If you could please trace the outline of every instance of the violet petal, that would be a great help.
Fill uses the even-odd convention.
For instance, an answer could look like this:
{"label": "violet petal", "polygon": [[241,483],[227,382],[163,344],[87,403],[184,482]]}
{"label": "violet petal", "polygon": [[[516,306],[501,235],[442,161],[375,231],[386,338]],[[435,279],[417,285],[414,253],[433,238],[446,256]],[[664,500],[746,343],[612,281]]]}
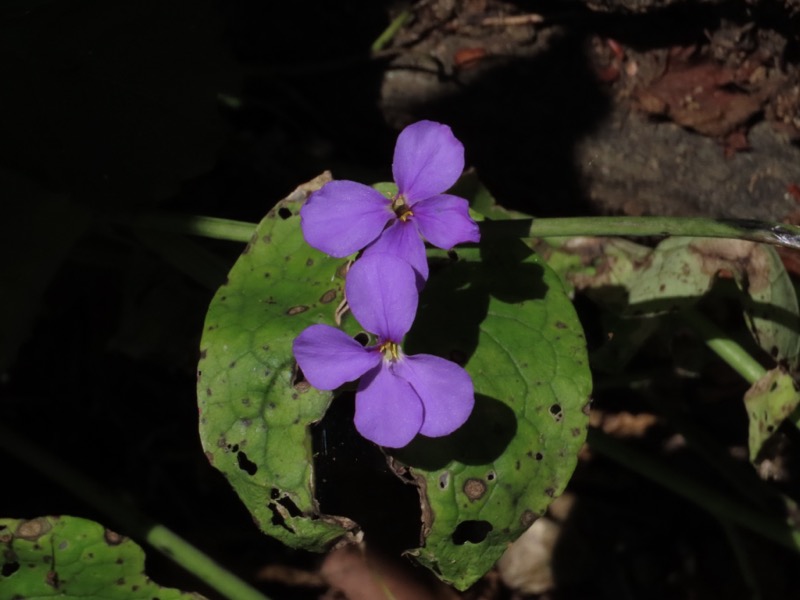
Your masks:
{"label": "violet petal", "polygon": [[423,421],[423,407],[421,401],[409,383],[393,374],[384,362],[383,364],[365,374],[360,381],[355,400],[355,414],[354,421],[356,428],[362,436],[382,446],[393,448],[399,448],[408,444],[418,432]]}
{"label": "violet petal", "polygon": [[407,262],[392,255],[373,253],[364,255],[352,265],[347,274],[345,291],[350,309],[358,322],[368,331],[377,335],[381,341],[391,341],[399,343],[411,327],[417,310],[418,298],[415,272]]}
{"label": "violet petal", "polygon": [[464,147],[454,136],[449,126],[430,121],[421,121],[408,126],[399,135],[396,143],[392,169],[399,193],[405,197],[411,206],[417,201],[444,192],[454,184],[463,172],[464,164]]}
{"label": "violet petal", "polygon": [[375,366],[382,360],[382,355],[375,349],[368,349],[364,347],[341,330],[324,324],[316,324],[308,327],[297,336],[293,343],[293,352],[299,366],[307,380],[313,387],[323,390],[331,390],[356,379]]}
{"label": "violet petal", "polygon": [[310,196],[300,211],[302,231],[307,242],[314,248],[332,256],[341,258],[357,252],[378,237],[388,221],[395,216],[391,208],[391,201],[371,187],[356,182],[343,180],[329,182]]}
{"label": "violet petal", "polygon": [[380,237],[365,249],[362,258],[373,254],[388,254],[405,260],[419,275],[424,282],[428,276],[428,265],[424,242],[421,237],[413,217],[407,221],[397,220],[384,230]]}
{"label": "violet petal", "polygon": [[463,424],[472,412],[474,405],[474,390],[472,381],[468,373],[460,366],[448,360],[432,355],[421,354],[403,357],[393,366],[397,375],[409,382],[422,401],[424,408],[424,419],[419,433],[431,437],[439,437],[451,433]]}
{"label": "violet petal", "polygon": [[413,218],[419,230],[424,238],[433,245],[443,249],[449,249],[460,243],[480,241],[480,232],[477,224],[469,215],[468,202],[462,198],[446,194],[431,197],[421,201],[414,205],[413,212]]}

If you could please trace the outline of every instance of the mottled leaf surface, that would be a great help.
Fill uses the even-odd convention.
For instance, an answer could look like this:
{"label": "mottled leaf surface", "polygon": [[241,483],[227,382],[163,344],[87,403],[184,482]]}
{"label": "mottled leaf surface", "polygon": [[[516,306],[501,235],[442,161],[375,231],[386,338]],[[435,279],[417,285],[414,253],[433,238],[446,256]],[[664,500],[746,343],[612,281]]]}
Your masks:
{"label": "mottled leaf surface", "polygon": [[759,380],[755,382],[745,395],[744,400],[749,419],[749,449],[751,461],[755,461],[765,442],[773,435],[784,420],[791,416],[800,403],[800,394],[792,377],[781,368],[776,368],[769,371]]}
{"label": "mottled leaf surface", "polygon": [[201,600],[202,596],[159,586],[144,574],[144,554],[141,548],[132,541],[92,521],[75,517],[63,516],[59,517],[42,517],[29,520],[15,519],[0,519],[0,600],[20,600],[46,598],[59,598],[65,600],[149,600],[156,598],[163,600]]}
{"label": "mottled leaf surface", "polygon": [[672,238],[665,240],[652,250],[623,240],[586,238],[579,244],[573,244],[567,252],[584,256],[585,265],[565,275],[576,287],[584,289],[598,301],[626,316],[649,316],[693,306],[720,279],[733,280],[743,293],[740,297],[745,318],[755,341],[777,361],[784,360],[794,366],[800,352],[800,319],[795,291],[775,249],[770,246],[741,240],[701,238]]}
{"label": "mottled leaf surface", "polygon": [[418,560],[458,588],[464,589],[480,578],[562,490],[570,479],[586,435],[587,407],[591,386],[584,336],[573,308],[557,276],[521,240],[485,237],[478,248],[458,249],[456,262],[447,257],[432,263],[434,275],[422,295],[420,314],[406,342],[408,353],[427,352],[464,363],[476,387],[476,408],[465,426],[449,437],[435,439],[419,438],[395,456],[419,482],[423,495],[425,546],[411,552]]}
{"label": "mottled leaf surface", "polygon": [[310,387],[296,371],[291,347],[294,339],[305,327],[314,323],[333,323],[343,296],[344,273],[348,260],[330,258],[309,247],[302,237],[298,212],[311,190],[321,186],[323,180],[300,190],[274,207],[257,228],[253,238],[230,272],[227,283],[218,290],[208,310],[202,338],[198,380],[201,440],[210,462],[224,473],[262,530],[289,545],[315,551],[325,550],[330,542],[357,527],[351,521],[320,516],[314,494],[312,450],[308,426],[322,418],[333,395]]}

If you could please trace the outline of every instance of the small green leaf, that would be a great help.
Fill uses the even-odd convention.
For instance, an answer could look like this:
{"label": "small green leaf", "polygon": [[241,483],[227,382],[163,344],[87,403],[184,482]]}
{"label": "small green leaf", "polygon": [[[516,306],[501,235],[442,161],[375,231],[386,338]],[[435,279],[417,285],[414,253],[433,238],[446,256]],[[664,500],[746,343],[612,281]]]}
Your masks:
{"label": "small green leaf", "polygon": [[55,598],[81,600],[100,598],[109,600],[202,599],[200,595],[162,587],[151,581],[144,573],[144,552],[134,542],[91,521],[75,517],[42,517],[29,520],[13,519],[0,519],[0,563],[0,600],[21,600],[37,598]]}
{"label": "small green leaf", "polygon": [[800,394],[792,377],[779,367],[768,372],[747,391],[744,398],[745,405],[749,418],[749,442],[750,460],[755,461],[766,440],[772,436],[783,421],[793,413],[800,403]]}

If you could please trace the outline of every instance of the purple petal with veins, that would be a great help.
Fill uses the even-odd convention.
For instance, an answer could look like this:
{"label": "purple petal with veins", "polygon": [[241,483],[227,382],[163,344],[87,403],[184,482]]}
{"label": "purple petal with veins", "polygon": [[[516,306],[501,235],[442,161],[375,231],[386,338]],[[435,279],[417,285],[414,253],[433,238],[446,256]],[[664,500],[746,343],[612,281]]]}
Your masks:
{"label": "purple petal with veins", "polygon": [[419,397],[409,383],[393,374],[385,363],[367,373],[360,381],[355,401],[355,414],[354,421],[356,428],[362,436],[382,446],[396,448],[406,446],[419,431],[423,421],[423,407]]}
{"label": "purple petal with veins", "polygon": [[367,245],[379,236],[389,220],[396,218],[391,208],[391,201],[371,187],[353,181],[331,181],[312,194],[300,210],[301,226],[305,238],[309,245],[329,255],[340,258],[353,254]]}
{"label": "purple petal with veins", "polygon": [[413,219],[424,238],[433,245],[443,249],[449,249],[460,243],[480,241],[480,232],[477,224],[469,215],[468,203],[465,199],[450,195],[438,195],[421,201],[414,205],[413,212]]}
{"label": "purple petal with veins", "polygon": [[353,264],[347,274],[345,291],[349,306],[355,318],[366,330],[377,335],[381,341],[391,341],[399,343],[410,328],[416,314],[418,299],[415,272],[407,262],[394,256],[385,254],[365,254]]}
{"label": "purple petal with veins", "polygon": [[423,282],[427,279],[429,272],[424,242],[412,217],[407,221],[398,220],[393,223],[383,232],[381,236],[365,249],[362,258],[373,254],[389,255],[401,258],[410,264],[417,273]]}
{"label": "purple petal with veins", "polygon": [[454,136],[451,129],[446,125],[430,121],[421,121],[408,126],[399,134],[395,148],[392,168],[394,178],[400,194],[405,197],[409,205],[413,206],[415,202],[446,191],[457,181],[464,169],[464,147]]}
{"label": "purple petal with veins", "polygon": [[376,349],[369,349],[364,347],[341,330],[324,324],[316,324],[308,327],[295,338],[293,345],[293,353],[298,364],[308,382],[316,388],[323,390],[332,390],[347,382],[355,380],[382,361],[382,354]]}
{"label": "purple petal with veins", "polygon": [[448,360],[435,356],[422,354],[403,357],[395,363],[394,368],[396,374],[403,379],[408,381],[420,398],[424,407],[424,420],[420,430],[421,434],[431,437],[443,436],[453,432],[465,422],[471,413],[474,406],[474,390],[472,381],[468,373],[460,366]]}

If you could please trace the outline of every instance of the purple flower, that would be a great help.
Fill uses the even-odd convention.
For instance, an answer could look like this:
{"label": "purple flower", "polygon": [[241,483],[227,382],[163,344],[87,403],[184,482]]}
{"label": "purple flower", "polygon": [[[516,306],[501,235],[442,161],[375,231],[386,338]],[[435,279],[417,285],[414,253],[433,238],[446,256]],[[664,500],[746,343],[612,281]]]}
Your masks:
{"label": "purple flower", "polygon": [[461,366],[442,358],[424,354],[409,356],[402,352],[400,343],[414,320],[418,302],[415,273],[407,262],[392,256],[375,254],[357,260],[347,274],[345,291],[353,315],[363,327],[376,336],[376,345],[364,347],[341,330],[324,324],[310,325],[294,340],[293,351],[298,364],[309,383],[318,389],[331,390],[360,377],[355,400],[355,426],[364,437],[382,446],[398,448],[407,445],[418,433],[431,437],[445,436],[460,427],[470,415],[474,404],[474,391],[470,376]]}
{"label": "purple flower", "polygon": [[312,195],[301,209],[301,224],[306,241],[313,247],[334,257],[345,257],[365,248],[364,256],[374,253],[389,254],[400,257],[410,263],[423,279],[427,279],[428,269],[423,238],[438,248],[449,249],[459,243],[480,241],[478,225],[470,218],[466,199],[442,193],[457,181],[464,168],[464,149],[448,126],[430,121],[420,121],[405,128],[398,137],[394,153],[393,174],[398,190],[397,196],[390,200],[371,187],[356,182],[343,180],[330,182]]}

